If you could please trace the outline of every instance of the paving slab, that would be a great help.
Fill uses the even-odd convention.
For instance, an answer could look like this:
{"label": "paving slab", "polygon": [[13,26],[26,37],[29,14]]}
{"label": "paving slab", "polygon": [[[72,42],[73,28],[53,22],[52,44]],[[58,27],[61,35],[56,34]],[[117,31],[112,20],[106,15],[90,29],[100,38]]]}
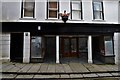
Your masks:
{"label": "paving slab", "polygon": [[12,64],[2,69],[2,72],[8,72],[8,70],[12,69],[12,68],[16,66],[14,65],[12,65]]}
{"label": "paving slab", "polygon": [[66,73],[72,72],[71,73],[73,72],[68,64],[62,64]]}
{"label": "paving slab", "polygon": [[62,74],[61,73],[60,78],[70,78],[70,76],[66,74]]}
{"label": "paving slab", "polygon": [[48,66],[50,64],[42,63],[40,68],[38,72],[44,73],[42,72],[47,72]]}
{"label": "paving slab", "polygon": [[70,74],[70,78],[83,78],[83,75],[79,74]]}
{"label": "paving slab", "polygon": [[23,78],[33,78],[34,75],[17,75],[16,79]]}
{"label": "paving slab", "polygon": [[39,71],[41,64],[33,64],[29,70],[27,71],[28,73],[32,72],[36,72],[35,73]]}
{"label": "paving slab", "polygon": [[34,78],[59,78],[61,76],[57,75],[34,75]]}
{"label": "paving slab", "polygon": [[30,69],[33,64],[26,64],[23,68],[18,71],[19,72],[26,72]]}
{"label": "paving slab", "polygon": [[64,68],[62,64],[56,64],[55,71],[57,73],[64,73],[65,72]]}
{"label": "paving slab", "polygon": [[14,74],[2,74],[2,78],[6,78],[11,79],[12,77],[12,79],[16,77],[18,75]]}
{"label": "paving slab", "polygon": [[102,77],[103,75],[103,77],[112,76],[112,74],[108,73],[97,73],[98,76]]}
{"label": "paving slab", "polygon": [[55,73],[55,68],[56,64],[49,64],[47,70],[48,74],[50,72]]}
{"label": "paving slab", "polygon": [[98,77],[98,75],[96,74],[83,74],[83,77],[87,78],[94,77]]}
{"label": "paving slab", "polygon": [[120,74],[118,73],[110,73],[114,76],[120,76]]}

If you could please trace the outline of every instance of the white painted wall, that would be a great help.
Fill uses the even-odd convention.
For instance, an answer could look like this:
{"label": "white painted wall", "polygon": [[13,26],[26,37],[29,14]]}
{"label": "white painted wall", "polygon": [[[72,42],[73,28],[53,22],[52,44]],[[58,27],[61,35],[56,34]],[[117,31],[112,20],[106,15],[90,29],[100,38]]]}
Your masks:
{"label": "white painted wall", "polygon": [[118,5],[119,3],[118,8],[118,19],[120,25],[120,0],[119,0]]}
{"label": "white painted wall", "polygon": [[[47,3],[46,5],[47,0],[34,0],[36,1],[35,10],[36,14],[35,12],[35,18],[37,19],[31,20],[23,20],[19,19],[21,18],[21,1],[23,0],[16,0],[18,1],[12,0],[11,0],[8,2],[5,0],[4,1],[3,3],[2,1],[2,17],[3,21],[27,21],[25,22],[32,21],[37,21],[42,22],[40,21],[45,22],[43,21],[48,22],[48,21],[51,22],[61,22],[61,20],[46,20],[46,19],[47,14],[46,16]],[[82,2],[83,6],[82,5],[83,9],[83,20],[81,21],[75,21],[71,20],[67,22],[69,23],[73,22],[82,23],[118,23],[118,0],[103,0],[104,2],[104,16],[105,20],[103,21],[94,21],[93,18],[92,0],[82,0],[83,4]],[[59,12],[63,12],[65,10],[68,12],[70,12],[70,0],[58,0],[60,1],[59,6],[60,6],[59,8]],[[14,2],[9,2],[11,1],[16,1]]]}
{"label": "white painted wall", "polygon": [[0,33],[0,49],[1,53],[0,51],[0,56],[2,56],[1,59],[8,59],[9,61],[10,57],[10,33]]}
{"label": "white painted wall", "polygon": [[0,1],[0,23],[2,20],[2,4],[1,0]]}
{"label": "white painted wall", "polygon": [[20,19],[21,13],[21,7],[20,9],[21,3],[19,2],[2,2],[2,20],[10,21],[8,20],[12,21],[16,21]]}
{"label": "white painted wall", "polygon": [[107,1],[108,0],[104,1],[104,5],[103,3],[104,7],[104,15],[105,13],[104,17],[106,22],[112,22],[110,23],[114,22],[112,23],[118,22],[118,1],[114,1],[110,0]]}
{"label": "white painted wall", "polygon": [[83,0],[82,7],[83,7],[82,11],[83,9],[83,20],[86,22],[91,22],[93,18],[92,12],[93,14],[92,5],[92,0]]}

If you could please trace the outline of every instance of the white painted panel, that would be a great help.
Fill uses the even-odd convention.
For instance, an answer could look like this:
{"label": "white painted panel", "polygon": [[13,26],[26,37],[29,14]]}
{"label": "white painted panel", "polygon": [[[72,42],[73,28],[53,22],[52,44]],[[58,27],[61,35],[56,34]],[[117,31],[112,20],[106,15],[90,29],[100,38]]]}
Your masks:
{"label": "white painted panel", "polygon": [[104,1],[104,5],[103,3],[104,9],[104,13],[105,21],[108,22],[118,22],[118,1]]}
{"label": "white painted panel", "polygon": [[20,1],[16,2],[12,1],[13,2],[3,2],[2,5],[2,19],[5,20],[12,20],[10,21],[15,20],[19,20],[21,13],[21,2]]}
{"label": "white painted panel", "polygon": [[2,52],[0,55],[2,55],[2,58],[5,58],[10,59],[10,33],[3,33],[0,35],[2,38],[2,40],[0,42],[2,42],[0,45],[0,50],[1,48]]}
{"label": "white painted panel", "polygon": [[91,22],[93,18],[93,13],[92,4],[92,0],[86,0],[88,1],[84,0],[82,2],[82,6],[83,10],[82,8],[83,12],[83,20],[87,22]]}
{"label": "white painted panel", "polygon": [[36,20],[39,20],[44,21],[46,19],[46,15],[47,9],[46,11],[47,7],[46,8],[47,4],[47,0],[42,1],[44,0],[36,0],[35,7],[35,12],[36,18],[35,16]]}

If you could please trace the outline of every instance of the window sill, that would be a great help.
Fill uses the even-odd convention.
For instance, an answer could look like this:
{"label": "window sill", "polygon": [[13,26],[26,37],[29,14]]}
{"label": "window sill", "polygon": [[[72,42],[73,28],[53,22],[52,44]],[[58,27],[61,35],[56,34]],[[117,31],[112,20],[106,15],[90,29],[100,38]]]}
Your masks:
{"label": "window sill", "polygon": [[85,21],[82,19],[75,19],[77,20],[73,19],[70,19],[70,21]]}
{"label": "window sill", "polygon": [[36,18],[18,18],[21,20],[36,20]]}
{"label": "window sill", "polygon": [[105,22],[105,20],[99,19],[95,19],[91,21],[96,21]]}
{"label": "window sill", "polygon": [[44,20],[49,20],[60,21],[62,19],[58,19],[56,18],[57,19],[53,18],[53,20],[51,17],[50,19],[46,19]]}

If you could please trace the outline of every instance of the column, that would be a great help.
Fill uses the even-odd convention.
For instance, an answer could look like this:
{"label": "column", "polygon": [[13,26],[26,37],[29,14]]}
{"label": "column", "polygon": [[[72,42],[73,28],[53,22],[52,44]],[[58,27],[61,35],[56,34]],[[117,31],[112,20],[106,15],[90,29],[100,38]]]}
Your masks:
{"label": "column", "polygon": [[59,63],[59,36],[56,36],[56,63]]}
{"label": "column", "polygon": [[119,40],[120,34],[120,33],[114,33],[114,48],[115,60],[115,64],[118,64],[119,60],[118,62],[119,58],[118,60],[119,56],[118,53],[120,52],[119,49],[119,47],[120,43],[119,45],[120,41],[119,43],[120,38]]}
{"label": "column", "polygon": [[24,39],[23,52],[23,63],[29,63],[30,61],[30,32],[24,32]]}
{"label": "column", "polygon": [[92,36],[90,34],[88,37],[88,63],[93,63],[92,56]]}

